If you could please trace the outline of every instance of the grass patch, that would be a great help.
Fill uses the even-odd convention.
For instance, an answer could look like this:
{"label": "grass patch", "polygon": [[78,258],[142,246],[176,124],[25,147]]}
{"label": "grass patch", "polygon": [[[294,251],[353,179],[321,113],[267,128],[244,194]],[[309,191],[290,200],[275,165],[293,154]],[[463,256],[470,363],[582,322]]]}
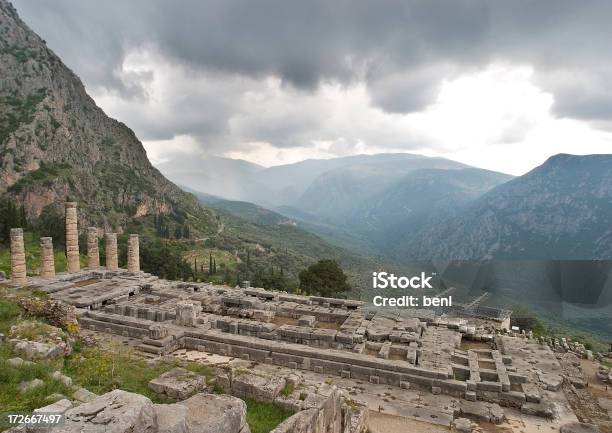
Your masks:
{"label": "grass patch", "polygon": [[[42,407],[52,403],[46,398],[52,394],[58,393],[68,396],[71,394],[71,389],[59,381],[53,380],[49,378],[49,374],[56,370],[47,364],[41,362],[30,365],[24,365],[17,367],[10,366],[6,361],[13,356],[8,345],[4,344],[0,346],[0,413],[30,412],[36,408]],[[22,394],[19,390],[19,386],[22,382],[34,380],[32,379],[39,379],[44,381],[45,384]],[[6,429],[10,426],[3,424],[8,421],[3,418],[0,421],[0,430]]]}
{"label": "grass patch", "polygon": [[157,403],[170,402],[167,400],[161,399],[148,388],[148,382],[163,373],[179,366],[209,378],[213,376],[212,370],[208,367],[201,364],[186,362],[179,360],[167,359],[151,363],[133,355],[131,351],[121,346],[117,345],[101,349],[89,347],[82,348],[66,358],[64,372],[74,380],[79,385],[97,394],[102,394],[118,388],[144,395]]}
{"label": "grass patch", "polygon": [[281,407],[273,403],[259,402],[252,399],[246,399],[247,410],[246,419],[252,433],[268,433],[275,428],[282,422],[293,414],[292,412]]}
{"label": "grass patch", "polygon": [[4,299],[0,299],[0,332],[6,334],[10,328],[16,321],[20,314],[20,309],[16,303]]}
{"label": "grass patch", "polygon": [[286,397],[290,396],[293,393],[295,389],[295,385],[292,383],[286,383],[282,390],[281,391],[281,395],[282,395]]}

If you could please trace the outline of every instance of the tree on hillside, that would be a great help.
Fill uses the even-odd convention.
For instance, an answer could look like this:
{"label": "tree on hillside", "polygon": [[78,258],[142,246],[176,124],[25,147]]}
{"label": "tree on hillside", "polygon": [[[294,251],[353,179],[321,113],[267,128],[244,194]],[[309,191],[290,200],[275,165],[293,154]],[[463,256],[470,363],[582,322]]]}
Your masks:
{"label": "tree on hillside", "polygon": [[299,287],[301,291],[309,295],[318,295],[328,297],[332,297],[341,293],[348,291],[350,288],[347,282],[347,277],[336,261],[332,260],[321,260],[316,263],[303,270],[299,274],[300,285]]}
{"label": "tree on hillside", "polygon": [[521,329],[533,331],[534,335],[541,336],[545,334],[546,330],[544,325],[536,313],[529,310],[529,308],[523,305],[515,305],[512,307],[511,326],[517,326]]}
{"label": "tree on hillside", "polygon": [[17,206],[10,200],[4,200],[0,205],[0,241],[5,242],[7,245],[10,241],[10,228],[27,228],[27,222],[25,214],[25,210],[23,206]]}

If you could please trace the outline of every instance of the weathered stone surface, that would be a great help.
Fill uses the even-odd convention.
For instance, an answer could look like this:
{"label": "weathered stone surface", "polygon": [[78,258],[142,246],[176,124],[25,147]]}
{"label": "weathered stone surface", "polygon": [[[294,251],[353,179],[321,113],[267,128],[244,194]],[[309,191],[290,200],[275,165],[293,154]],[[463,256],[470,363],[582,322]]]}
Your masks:
{"label": "weathered stone surface", "polygon": [[138,234],[130,234],[128,239],[127,262],[127,268],[128,272],[135,273],[140,272],[139,247],[139,239]]}
{"label": "weathered stone surface", "polygon": [[176,306],[176,315],[175,324],[183,326],[196,327],[196,319],[197,313],[196,306],[191,302],[179,302]]}
{"label": "weathered stone surface", "polygon": [[528,415],[537,416],[547,418],[552,418],[554,413],[551,405],[547,403],[537,403],[527,402],[521,406],[521,412]]}
{"label": "weathered stone surface", "polygon": [[548,391],[557,391],[560,389],[563,382],[563,378],[558,374],[554,374],[540,373],[538,377],[540,381],[545,387]]}
{"label": "weathered stone surface", "polygon": [[59,371],[55,371],[49,375],[51,379],[59,381],[62,383],[67,386],[71,386],[72,384],[72,379],[69,377],[64,375],[60,372]]}
{"label": "weathered stone surface", "polygon": [[157,340],[165,338],[168,334],[168,328],[163,325],[158,324],[154,324],[149,327],[149,338],[154,339],[152,340]]}
{"label": "weathered stone surface", "polygon": [[13,352],[28,360],[47,360],[59,358],[64,356],[66,350],[65,345],[57,344],[58,345],[52,344],[32,341],[13,339],[9,341],[13,347]]}
{"label": "weathered stone surface", "polygon": [[117,241],[117,237],[116,233],[105,233],[105,242],[106,266],[107,271],[118,271],[118,262]]}
{"label": "weathered stone surface", "polygon": [[98,233],[98,229],[95,227],[89,227],[87,233],[87,247],[88,269],[93,270],[98,269],[100,266],[99,252]]}
{"label": "weathered stone surface", "polygon": [[34,413],[42,413],[59,414],[63,414],[73,406],[70,400],[64,398],[53,403],[47,406],[39,408],[34,410]]}
{"label": "weathered stone surface", "polygon": [[235,374],[232,379],[232,393],[237,396],[242,398],[249,397],[262,401],[273,401],[279,394],[285,385],[285,378],[278,376],[273,377],[246,373]]}
{"label": "weathered stone surface", "polygon": [[305,326],[310,327],[314,326],[314,325],[316,321],[316,317],[311,315],[304,315],[300,317],[298,322],[299,326]]}
{"label": "weathered stone surface", "polygon": [[185,406],[178,404],[156,404],[154,406],[157,417],[158,427],[158,433],[193,433],[188,429],[187,420],[188,411]]}
{"label": "weathered stone surface", "polygon": [[454,428],[457,432],[464,433],[471,433],[472,431],[472,421],[466,418],[458,418],[454,420],[453,424]]}
{"label": "weathered stone surface", "polygon": [[598,427],[592,424],[583,423],[577,422],[573,422],[563,425],[560,429],[560,433],[599,433],[600,431]]}
{"label": "weathered stone surface", "polygon": [[65,205],[65,219],[66,241],[66,248],[67,270],[70,273],[74,273],[80,271],[78,236],[78,222],[76,202],[67,202]]}
{"label": "weathered stone surface", "polygon": [[78,401],[85,403],[89,402],[93,400],[98,397],[98,395],[84,388],[78,388],[73,394],[73,398]]}
{"label": "weathered stone surface", "polygon": [[91,401],[78,406],[69,410],[65,413],[65,424],[56,431],[60,433],[80,433],[85,432],[98,433],[152,433],[157,432],[157,418],[155,410],[151,401],[142,395],[131,393],[121,390],[115,390],[98,397]]}
{"label": "weathered stone surface", "polygon": [[46,279],[51,279],[55,277],[55,268],[53,248],[52,237],[42,237],[40,240],[40,249],[41,253],[40,264],[40,274],[41,278]]}
{"label": "weathered stone surface", "polygon": [[33,380],[25,382],[21,382],[19,386],[19,392],[24,393],[44,385],[43,381],[39,379],[33,379]]}
{"label": "weathered stone surface", "polygon": [[206,388],[206,381],[204,377],[183,368],[178,367],[166,372],[148,383],[149,388],[158,394],[172,398],[182,400],[202,391]]}
{"label": "weathered stone surface", "polygon": [[505,418],[503,410],[498,404],[482,402],[480,401],[473,402],[467,401],[461,401],[459,405],[459,413],[475,417],[479,419],[497,424],[500,424]]}
{"label": "weathered stone surface", "polygon": [[11,228],[10,233],[11,268],[11,281],[14,285],[23,286],[27,284],[27,277],[23,231],[21,228]]}
{"label": "weathered stone surface", "polygon": [[187,420],[188,428],[190,433],[249,433],[249,429],[246,423],[246,404],[241,400],[235,397],[225,395],[205,394],[196,394],[188,399],[177,404],[187,407]]}

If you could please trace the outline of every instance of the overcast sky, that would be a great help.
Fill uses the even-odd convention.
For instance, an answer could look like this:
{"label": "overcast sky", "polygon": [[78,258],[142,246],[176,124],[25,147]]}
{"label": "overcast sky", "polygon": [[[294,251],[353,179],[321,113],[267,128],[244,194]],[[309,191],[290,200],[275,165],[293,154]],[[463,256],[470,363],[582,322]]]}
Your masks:
{"label": "overcast sky", "polygon": [[170,160],[178,154],[229,156],[267,165],[361,153],[410,152],[447,157],[477,166],[520,175],[556,153],[612,153],[612,1],[516,0],[449,1],[326,0],[122,0],[14,0],[14,4],[22,17],[84,82],[89,93],[108,114],[126,123],[138,134],[153,162]]}

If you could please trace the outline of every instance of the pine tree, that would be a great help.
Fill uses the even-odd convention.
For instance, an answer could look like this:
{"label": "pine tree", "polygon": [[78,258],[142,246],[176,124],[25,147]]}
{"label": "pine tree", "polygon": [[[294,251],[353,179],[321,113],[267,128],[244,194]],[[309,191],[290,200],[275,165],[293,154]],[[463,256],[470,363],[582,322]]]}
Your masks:
{"label": "pine tree", "polygon": [[209,276],[212,275],[213,271],[213,262],[212,253],[210,253],[209,256],[209,270],[208,272]]}

